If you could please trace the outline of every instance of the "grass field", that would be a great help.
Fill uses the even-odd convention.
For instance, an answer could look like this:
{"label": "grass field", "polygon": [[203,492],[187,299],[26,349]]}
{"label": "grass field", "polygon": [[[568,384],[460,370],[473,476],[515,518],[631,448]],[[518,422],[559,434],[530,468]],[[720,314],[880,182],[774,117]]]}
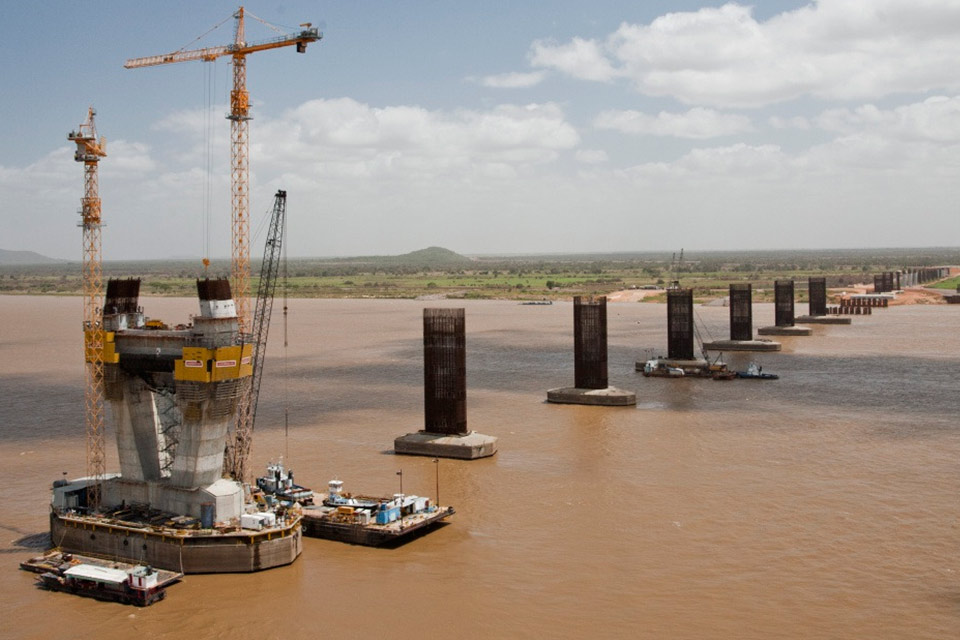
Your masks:
{"label": "grass field", "polygon": [[[841,287],[863,282],[872,283],[874,273],[914,266],[960,263],[960,249],[910,249],[686,253],[682,263],[674,254],[662,253],[559,255],[543,256],[481,256],[469,258],[436,247],[401,256],[319,259],[290,259],[286,264],[286,292],[290,297],[369,298],[413,298],[425,296],[441,298],[541,300],[568,299],[576,295],[599,295],[643,285],[665,286],[676,279],[685,287],[693,288],[695,297],[702,300],[725,296],[730,282],[751,282],[756,301],[772,300],[775,279],[796,279],[798,300],[805,300],[807,276],[825,276],[829,287]],[[199,261],[105,262],[104,278],[142,277],[142,295],[195,296],[195,278],[205,276]],[[81,291],[80,266],[77,262],[30,266],[0,266],[0,294],[78,295]],[[225,260],[212,263],[209,277],[223,277],[230,271]],[[960,276],[936,285],[955,289]],[[646,297],[647,302],[662,302],[663,294]],[[259,281],[255,275],[251,289],[255,293]]]}

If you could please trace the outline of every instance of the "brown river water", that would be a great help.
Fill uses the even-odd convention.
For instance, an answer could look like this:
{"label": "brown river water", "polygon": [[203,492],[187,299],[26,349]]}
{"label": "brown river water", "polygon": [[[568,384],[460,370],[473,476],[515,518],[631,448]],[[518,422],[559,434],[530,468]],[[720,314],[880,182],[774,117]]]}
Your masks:
{"label": "brown river water", "polygon": [[[399,490],[397,472],[402,468],[405,492],[433,496],[436,490],[432,460],[391,454],[393,438],[423,426],[421,316],[424,306],[466,306],[469,428],[499,437],[499,452],[493,459],[439,462],[441,502],[458,510],[450,524],[397,549],[374,549],[306,538],[303,555],[294,565],[257,574],[187,576],[162,603],[143,609],[42,591],[16,565],[43,548],[51,481],[84,473],[80,298],[0,297],[0,558],[0,636],[14,638],[441,638],[955,638],[960,636],[960,347],[960,307],[946,306],[895,307],[854,319],[853,326],[816,327],[812,337],[784,338],[782,352],[758,357],[765,370],[782,374],[776,382],[646,379],[634,371],[634,360],[666,350],[665,305],[628,303],[609,305],[610,383],[637,392],[636,409],[546,405],[547,388],[573,385],[572,305],[522,306],[512,302],[291,300],[287,358],[283,358],[280,303],[275,308],[252,463],[256,471],[283,453],[300,482],[321,491],[334,476],[350,491],[386,495]],[[179,323],[198,310],[193,299],[143,299],[147,315]],[[696,312],[713,338],[727,337],[727,308],[698,306]],[[759,303],[754,310],[755,326],[773,323],[773,305]],[[110,430],[108,470],[116,470],[116,447]],[[728,355],[729,364],[743,368],[751,357]],[[284,436],[283,407],[289,406],[290,435]]]}

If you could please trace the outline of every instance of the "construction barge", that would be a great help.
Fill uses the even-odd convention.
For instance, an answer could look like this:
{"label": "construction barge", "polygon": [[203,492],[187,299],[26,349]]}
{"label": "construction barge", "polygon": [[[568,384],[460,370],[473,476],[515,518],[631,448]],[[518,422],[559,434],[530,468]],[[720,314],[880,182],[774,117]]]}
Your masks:
{"label": "construction barge", "polygon": [[134,564],[87,556],[76,555],[54,550],[19,564],[21,569],[39,574],[37,581],[38,586],[45,589],[65,592],[97,599],[141,606],[148,606],[165,598],[167,587],[179,581],[183,577],[182,573],[156,569],[148,565]]}
{"label": "construction barge", "polygon": [[315,504],[315,494],[311,489],[294,483],[292,470],[285,468],[282,461],[268,463],[266,474],[255,481],[259,492],[254,499],[265,507],[283,509],[301,514],[303,536],[312,537],[368,546],[381,546],[401,543],[430,529],[455,513],[454,507],[434,505],[429,498],[399,493],[390,498],[355,495],[343,492],[343,481],[335,479],[328,482],[328,492],[320,504]]}
{"label": "construction barge", "polygon": [[338,510],[317,506],[304,509],[303,518],[303,534],[307,536],[359,545],[375,547],[401,543],[424,533],[455,513],[454,507],[440,507],[428,512],[417,513],[408,515],[391,523],[381,524],[374,522],[360,523],[354,514],[342,515]]}
{"label": "construction barge", "polygon": [[163,514],[155,519],[120,519],[107,514],[90,515],[77,512],[59,513],[54,509],[50,515],[51,538],[58,548],[70,552],[105,556],[117,561],[133,562],[146,561],[153,566],[186,574],[251,572],[291,564],[302,553],[302,521],[298,515],[290,514],[280,520],[272,513],[245,514],[241,524],[224,524],[206,528],[195,519]]}

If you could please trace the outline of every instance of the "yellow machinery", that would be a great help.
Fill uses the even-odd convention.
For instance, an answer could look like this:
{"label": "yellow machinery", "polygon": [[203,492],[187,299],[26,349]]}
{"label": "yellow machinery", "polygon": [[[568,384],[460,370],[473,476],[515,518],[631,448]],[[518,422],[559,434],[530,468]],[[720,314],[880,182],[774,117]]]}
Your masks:
{"label": "yellow machinery", "polygon": [[104,411],[103,374],[105,340],[106,336],[102,324],[103,285],[101,245],[101,204],[98,187],[98,163],[100,158],[106,156],[106,140],[98,137],[95,124],[95,110],[90,106],[86,121],[68,135],[68,139],[76,143],[75,161],[84,163],[84,195],[81,201],[81,226],[83,233],[83,255],[82,266],[84,351],[87,364],[85,380],[85,428],[87,437],[86,474],[92,480],[87,495],[87,505],[93,512],[100,507],[101,485],[105,472]]}
{"label": "yellow machinery", "polygon": [[248,166],[249,146],[248,129],[250,105],[246,84],[246,56],[251,53],[288,46],[296,46],[297,52],[305,52],[307,44],[322,39],[322,34],[308,23],[303,24],[298,32],[255,43],[245,42],[245,12],[242,5],[233,16],[235,21],[234,43],[228,45],[189,50],[180,50],[167,54],[131,59],[124,64],[125,68],[136,68],[188,61],[212,61],[222,56],[231,56],[233,67],[233,87],[231,93],[231,113],[227,116],[231,123],[231,194],[232,250],[231,274],[233,291],[241,333],[247,333],[251,325],[249,314],[249,286],[250,274]]}

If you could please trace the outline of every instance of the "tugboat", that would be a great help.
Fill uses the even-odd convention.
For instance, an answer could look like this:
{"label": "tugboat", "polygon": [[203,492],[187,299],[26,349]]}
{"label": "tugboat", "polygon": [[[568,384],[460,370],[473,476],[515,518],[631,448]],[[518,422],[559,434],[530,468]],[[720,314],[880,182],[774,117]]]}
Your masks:
{"label": "tugboat", "polygon": [[779,375],[770,373],[763,373],[762,368],[755,363],[751,362],[748,366],[746,371],[738,371],[736,374],[738,378],[749,379],[772,380],[779,379]]}
{"label": "tugboat", "polygon": [[277,462],[272,462],[267,465],[267,475],[257,478],[256,485],[264,494],[274,496],[282,502],[292,503],[297,502],[303,505],[313,505],[314,492],[310,489],[294,483],[293,471],[284,468],[282,458]]}

